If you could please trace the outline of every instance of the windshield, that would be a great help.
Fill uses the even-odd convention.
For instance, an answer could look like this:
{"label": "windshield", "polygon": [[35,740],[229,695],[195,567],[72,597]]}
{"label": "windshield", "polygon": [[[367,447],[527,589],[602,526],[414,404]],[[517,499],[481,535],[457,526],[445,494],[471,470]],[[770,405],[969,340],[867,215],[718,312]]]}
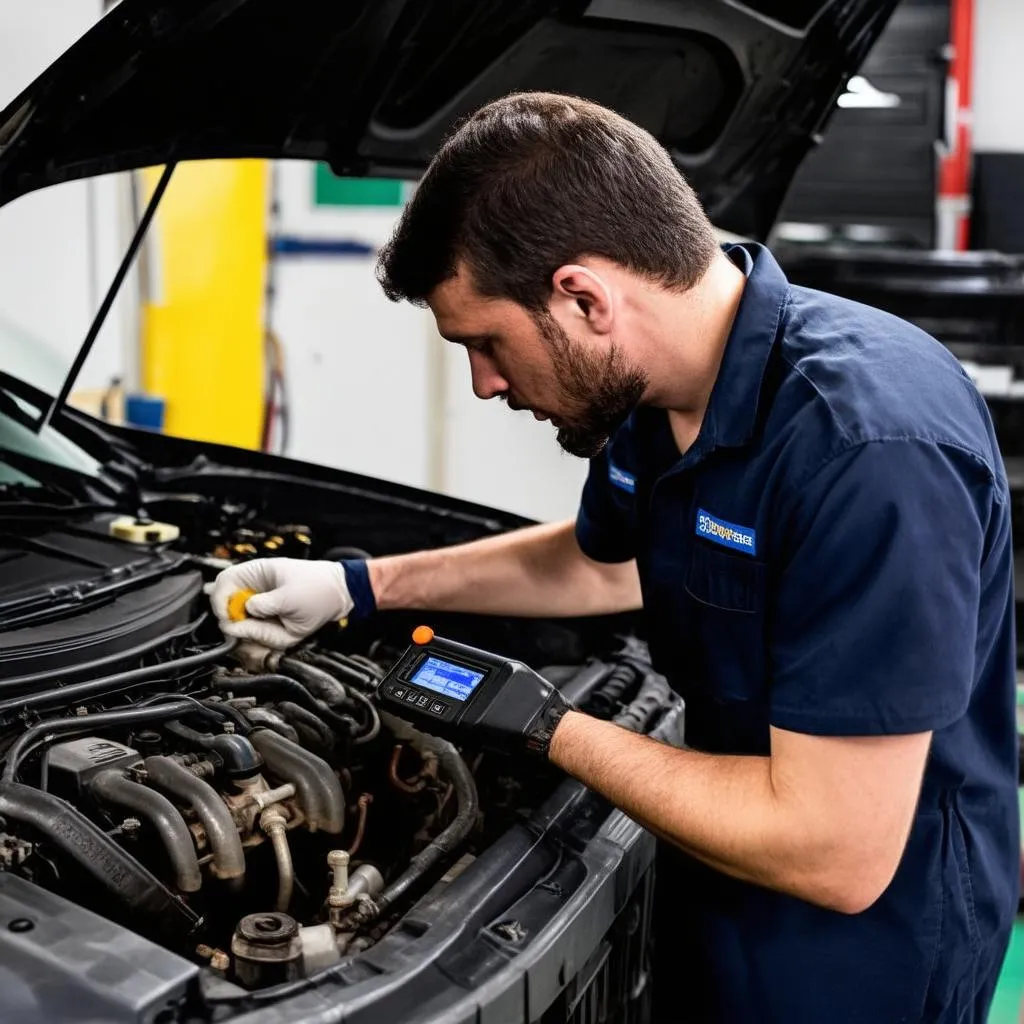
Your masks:
{"label": "windshield", "polygon": [[12,484],[42,485],[48,482],[38,477],[45,476],[44,472],[32,473],[11,465],[7,453],[11,452],[60,467],[95,477],[99,477],[100,463],[51,427],[44,428],[39,434],[31,425],[39,419],[40,411],[0,386],[0,486]]}

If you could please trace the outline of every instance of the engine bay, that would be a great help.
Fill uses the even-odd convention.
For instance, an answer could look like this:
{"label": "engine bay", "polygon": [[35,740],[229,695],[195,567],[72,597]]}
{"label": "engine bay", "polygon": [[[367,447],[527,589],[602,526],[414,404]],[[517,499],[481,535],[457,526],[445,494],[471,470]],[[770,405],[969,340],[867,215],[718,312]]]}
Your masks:
{"label": "engine bay", "polygon": [[[376,686],[407,644],[410,616],[393,616],[324,631],[266,665],[243,665],[213,619],[204,590],[223,567],[253,557],[370,558],[387,517],[370,517],[364,530],[353,529],[350,513],[312,515],[306,523],[280,517],[301,506],[301,494],[290,494],[291,506],[266,500],[267,489],[250,483],[249,500],[221,496],[213,479],[205,493],[165,486],[147,496],[144,515],[74,511],[8,532],[0,552],[17,570],[0,599],[0,873],[13,874],[131,930],[249,992],[304,978],[365,952],[394,930],[426,891],[451,880],[511,826],[542,804],[564,777],[546,764],[532,767],[451,745],[379,710],[373,698]],[[572,624],[435,616],[453,636],[522,657],[587,712],[647,733],[671,705],[669,687],[650,667],[642,641],[597,622],[589,632]]]}

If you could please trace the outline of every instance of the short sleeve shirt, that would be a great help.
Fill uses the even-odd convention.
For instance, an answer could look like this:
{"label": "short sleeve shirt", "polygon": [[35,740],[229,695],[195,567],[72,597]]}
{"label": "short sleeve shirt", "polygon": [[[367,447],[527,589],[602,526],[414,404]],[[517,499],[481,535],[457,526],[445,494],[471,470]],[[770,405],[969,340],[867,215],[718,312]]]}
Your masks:
{"label": "short sleeve shirt", "polygon": [[968,1011],[994,983],[1017,904],[1019,876],[1013,567],[1008,486],[988,410],[969,377],[945,347],[912,325],[887,313],[817,291],[790,285],[768,248],[748,243],[725,248],[748,278],[700,433],[688,452],[678,452],[664,410],[639,408],[591,463],[575,528],[582,551],[595,561],[638,561],[647,633],[655,663],[685,700],[687,745],[715,753],[768,755],[771,727],[819,735],[858,736],[934,731],[932,746],[914,827],[896,877],[880,900],[861,915],[841,915],[725,877],[687,860],[689,910],[681,910],[708,962],[694,966],[694,985],[705,987],[716,1020],[833,1021],[982,1020]]}

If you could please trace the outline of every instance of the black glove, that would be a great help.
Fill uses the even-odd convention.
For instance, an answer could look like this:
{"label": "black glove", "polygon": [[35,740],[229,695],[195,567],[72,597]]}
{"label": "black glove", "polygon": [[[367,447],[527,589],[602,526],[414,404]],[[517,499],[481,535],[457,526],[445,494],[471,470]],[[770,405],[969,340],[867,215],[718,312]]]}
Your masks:
{"label": "black glove", "polygon": [[521,752],[546,759],[554,732],[563,715],[574,708],[555,686],[526,666],[511,661],[512,672],[487,705],[479,709],[471,708],[470,713],[476,712],[478,716],[476,722],[463,724],[463,736],[476,747],[513,753]]}

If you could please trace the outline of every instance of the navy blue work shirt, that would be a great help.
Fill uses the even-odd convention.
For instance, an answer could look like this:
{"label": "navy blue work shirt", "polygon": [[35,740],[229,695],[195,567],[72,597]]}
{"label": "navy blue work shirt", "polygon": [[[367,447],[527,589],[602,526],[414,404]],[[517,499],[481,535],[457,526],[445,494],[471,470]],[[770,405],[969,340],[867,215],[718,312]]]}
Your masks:
{"label": "navy blue work shirt", "polygon": [[681,855],[660,868],[658,903],[680,945],[669,980],[655,972],[654,988],[670,986],[681,1022],[984,1022],[1016,909],[1019,883],[1013,564],[1008,486],[987,408],[963,368],[939,342],[893,315],[817,291],[791,285],[766,247],[748,243],[724,248],[748,278],[699,436],[681,456],[663,410],[639,408],[591,465],[577,518],[577,541],[590,558],[610,562],[637,559],[652,657],[686,702],[686,744],[707,752],[766,755],[770,747],[769,726],[827,737],[934,732],[918,808],[897,875],[877,902],[861,914],[843,914],[728,877]]}

